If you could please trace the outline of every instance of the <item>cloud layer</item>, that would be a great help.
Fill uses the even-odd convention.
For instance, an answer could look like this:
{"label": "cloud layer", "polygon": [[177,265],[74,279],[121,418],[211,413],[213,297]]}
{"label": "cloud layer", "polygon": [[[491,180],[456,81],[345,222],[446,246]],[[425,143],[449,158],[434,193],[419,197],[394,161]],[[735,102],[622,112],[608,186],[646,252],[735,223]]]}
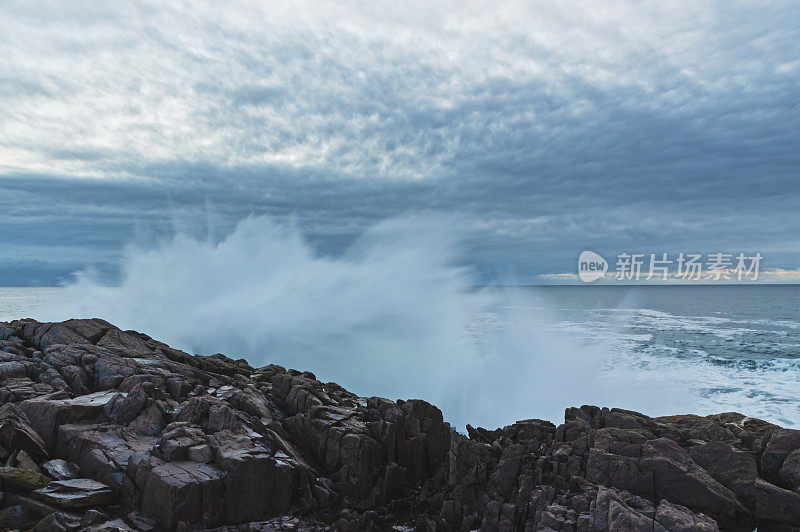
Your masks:
{"label": "cloud layer", "polygon": [[769,266],[794,269],[800,261],[797,233],[800,101],[797,96],[800,5],[787,1],[756,6],[746,2],[574,2],[430,3],[292,2],[179,3],[5,2],[0,14],[0,221],[6,230],[0,245],[0,272],[7,282],[48,282],[84,266],[114,263],[126,241],[167,230],[174,218],[212,217],[223,231],[250,213],[296,218],[322,253],[335,253],[368,225],[403,212],[453,212],[464,215],[469,259],[488,278],[511,273],[528,282],[540,274],[573,271],[576,256],[585,247],[603,252],[762,251]]}

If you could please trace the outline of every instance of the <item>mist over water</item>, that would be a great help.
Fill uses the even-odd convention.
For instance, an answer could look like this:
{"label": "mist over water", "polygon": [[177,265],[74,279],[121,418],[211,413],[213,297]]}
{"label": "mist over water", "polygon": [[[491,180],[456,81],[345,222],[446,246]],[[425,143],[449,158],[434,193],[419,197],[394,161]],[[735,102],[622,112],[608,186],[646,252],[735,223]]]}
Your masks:
{"label": "mist over water", "polygon": [[548,332],[538,325],[547,317],[501,290],[473,288],[475,279],[463,264],[461,237],[452,218],[403,218],[382,222],[366,231],[340,257],[319,256],[296,227],[253,216],[241,222],[232,233],[216,241],[179,234],[152,248],[132,247],[125,252],[120,283],[107,287],[87,273],[65,291],[62,304],[44,316],[50,319],[99,316],[125,329],[135,329],[193,353],[210,354],[219,352],[246,359],[255,366],[271,363],[314,372],[319,379],[335,381],[359,394],[399,398],[423,398],[442,408],[448,421],[462,429],[466,423],[494,427],[532,416],[559,421],[565,406],[601,399],[596,345],[590,349],[560,333]]}
{"label": "mist over water", "polygon": [[289,368],[312,371],[323,381],[334,381],[363,396],[427,399],[441,408],[447,420],[461,430],[468,423],[492,428],[533,417],[562,422],[564,407],[587,404],[634,409],[650,415],[689,413],[707,414],[735,410],[793,427],[800,423],[800,405],[792,388],[800,373],[795,292],[762,292],[769,287],[739,288],[699,287],[626,288],[602,287],[477,288],[466,259],[458,219],[426,216],[387,220],[367,230],[339,256],[319,255],[296,227],[261,217],[247,218],[223,238],[201,238],[182,231],[152,247],[130,246],[122,263],[121,281],[110,287],[88,273],[62,291],[58,306],[50,299],[36,317],[51,320],[99,316],[125,329],[136,329],[189,352],[244,357],[254,366],[276,363]]}

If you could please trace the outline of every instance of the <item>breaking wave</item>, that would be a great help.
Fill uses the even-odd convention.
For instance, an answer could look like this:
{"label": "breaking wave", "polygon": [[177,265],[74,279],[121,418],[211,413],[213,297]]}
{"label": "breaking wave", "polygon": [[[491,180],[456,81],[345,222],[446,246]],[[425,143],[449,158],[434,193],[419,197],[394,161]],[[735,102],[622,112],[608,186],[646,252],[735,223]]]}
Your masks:
{"label": "breaking wave", "polygon": [[[567,405],[595,404],[633,409],[653,415],[681,412],[711,413],[724,407],[746,406],[748,414],[794,423],[797,405],[765,400],[759,391],[771,388],[766,383],[778,372],[763,365],[752,371],[716,364],[684,341],[690,333],[727,342],[745,335],[754,324],[723,324],[711,318],[683,317],[644,308],[626,311],[580,311],[576,320],[565,321],[552,307],[533,300],[530,291],[474,287],[476,280],[467,263],[458,219],[426,216],[386,220],[365,231],[338,256],[319,254],[296,226],[254,216],[239,223],[234,230],[220,239],[198,238],[182,232],[149,247],[129,247],[124,256],[119,283],[109,286],[87,272],[64,290],[63,302],[42,316],[49,319],[100,316],[125,329],[136,329],[189,352],[244,357],[254,366],[276,363],[294,369],[313,371],[321,380],[334,381],[361,395],[425,399],[442,408],[446,419],[462,430],[466,423],[494,427],[533,416],[559,422]],[[660,340],[666,333],[676,335],[672,343]],[[742,381],[757,378],[755,387]]]}
{"label": "breaking wave", "polygon": [[[408,217],[382,222],[364,232],[338,257],[318,254],[295,226],[256,216],[241,221],[230,234],[216,241],[178,234],[151,248],[129,247],[122,262],[120,282],[110,287],[88,273],[66,288],[63,303],[50,313],[49,319],[99,316],[127,329],[135,329],[190,352],[244,357],[254,365],[272,363],[315,372],[319,379],[335,381],[362,395],[378,395],[396,398],[422,398],[441,406],[447,419],[462,429],[466,422],[494,427],[526,417],[561,418],[565,406],[598,400],[596,356],[563,333],[541,330],[542,311],[510,302],[501,290],[476,289],[471,271],[464,267],[462,241],[454,218]],[[497,317],[497,328],[486,322],[488,316]]]}

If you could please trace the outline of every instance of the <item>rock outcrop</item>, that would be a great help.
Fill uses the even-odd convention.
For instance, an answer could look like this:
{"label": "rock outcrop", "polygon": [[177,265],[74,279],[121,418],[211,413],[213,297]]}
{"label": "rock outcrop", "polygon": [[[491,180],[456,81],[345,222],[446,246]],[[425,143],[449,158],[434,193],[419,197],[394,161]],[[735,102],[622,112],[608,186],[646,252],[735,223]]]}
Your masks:
{"label": "rock outcrop", "polygon": [[563,425],[531,418],[497,430],[469,427],[467,436],[452,430],[436,407],[421,400],[396,401],[359,397],[335,384],[319,382],[313,374],[271,365],[259,368],[224,356],[192,356],[134,331],[122,331],[101,319],[48,323],[24,320],[0,324],[0,529],[173,531],[336,530],[454,531],[555,530],[800,530],[800,433],[735,413],[701,417],[691,415],[651,418],[635,412],[589,406],[567,409]]}

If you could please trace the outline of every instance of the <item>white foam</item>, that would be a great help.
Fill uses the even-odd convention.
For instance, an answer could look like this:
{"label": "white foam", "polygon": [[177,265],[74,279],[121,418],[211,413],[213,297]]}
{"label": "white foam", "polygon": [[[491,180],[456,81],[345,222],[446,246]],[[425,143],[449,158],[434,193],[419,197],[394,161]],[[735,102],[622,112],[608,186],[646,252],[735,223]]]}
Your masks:
{"label": "white foam", "polygon": [[749,369],[735,364],[718,364],[699,344],[680,348],[659,342],[664,332],[679,334],[688,332],[724,340],[749,336],[755,329],[733,326],[724,318],[679,316],[652,309],[587,309],[565,318],[521,290],[473,290],[475,280],[464,267],[457,220],[419,217],[386,221],[367,231],[340,256],[320,256],[296,229],[261,217],[245,220],[219,242],[179,235],[151,249],[131,248],[126,252],[119,286],[105,286],[87,274],[66,290],[67,303],[36,316],[52,319],[100,316],[122,327],[140,330],[158,339],[193,352],[244,356],[255,365],[275,362],[292,368],[313,370],[322,380],[333,380],[362,395],[426,399],[442,407],[446,418],[460,428],[466,423],[494,427],[534,416],[561,422],[565,406],[592,404],[627,408],[655,415],[682,412],[712,413],[731,409],[796,427],[800,418],[795,390],[800,370],[793,362],[779,361]]}
{"label": "white foam", "polygon": [[474,279],[460,266],[460,239],[453,219],[424,218],[388,220],[365,232],[341,257],[319,256],[295,227],[277,224],[267,218],[251,218],[240,223],[232,233],[216,243],[180,234],[152,249],[131,248],[125,254],[119,286],[105,286],[87,274],[67,290],[67,303],[48,313],[51,319],[100,316],[124,328],[136,329],[190,352],[243,356],[256,365],[275,362],[292,368],[313,370],[321,379],[336,381],[360,394],[400,398],[423,398],[441,406],[447,419],[462,428],[466,422],[493,427],[531,416],[562,420],[564,406],[594,401],[597,351],[570,338],[570,332],[549,331],[540,324],[552,321],[539,310],[530,308],[528,298],[491,290],[473,290]]}

